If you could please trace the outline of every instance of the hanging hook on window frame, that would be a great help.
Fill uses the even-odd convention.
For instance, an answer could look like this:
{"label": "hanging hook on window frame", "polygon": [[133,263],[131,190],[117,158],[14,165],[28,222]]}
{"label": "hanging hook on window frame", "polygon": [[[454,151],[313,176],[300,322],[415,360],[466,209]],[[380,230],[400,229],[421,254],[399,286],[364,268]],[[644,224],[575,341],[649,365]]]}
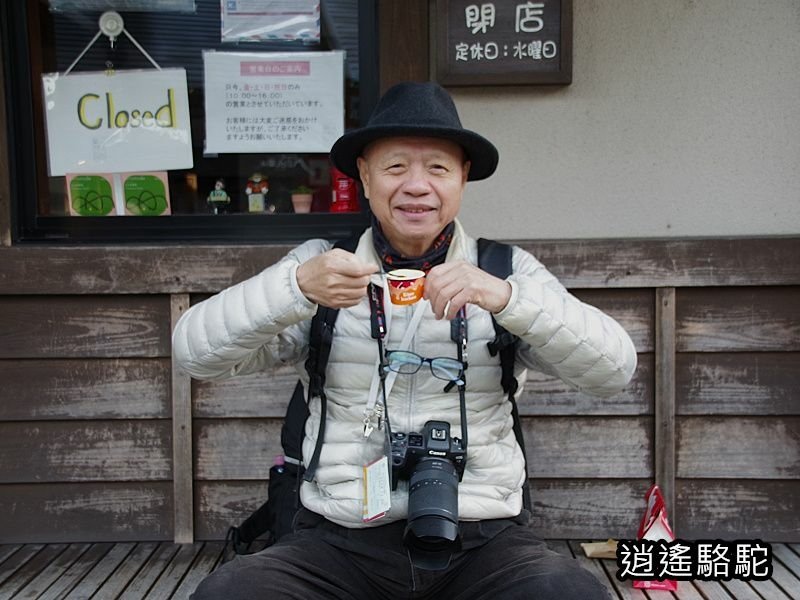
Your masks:
{"label": "hanging hook on window frame", "polygon": [[114,11],[106,11],[100,17],[98,22],[99,30],[92,39],[75,60],[65,71],[64,76],[68,75],[83,57],[86,53],[102,35],[108,37],[111,49],[113,49],[116,40],[122,32],[149,61],[159,72],[161,68],[149,54],[128,31],[124,28],[124,21],[121,15]]}

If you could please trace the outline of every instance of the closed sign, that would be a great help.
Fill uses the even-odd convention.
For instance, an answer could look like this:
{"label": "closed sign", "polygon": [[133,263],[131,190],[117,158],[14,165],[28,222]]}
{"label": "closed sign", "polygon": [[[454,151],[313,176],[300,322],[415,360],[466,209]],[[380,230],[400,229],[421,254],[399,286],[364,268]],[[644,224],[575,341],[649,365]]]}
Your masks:
{"label": "closed sign", "polygon": [[193,164],[186,75],[184,69],[130,71],[75,73],[65,76],[56,73],[43,75],[48,147],[49,171],[51,176],[80,173],[151,171],[191,168]]}

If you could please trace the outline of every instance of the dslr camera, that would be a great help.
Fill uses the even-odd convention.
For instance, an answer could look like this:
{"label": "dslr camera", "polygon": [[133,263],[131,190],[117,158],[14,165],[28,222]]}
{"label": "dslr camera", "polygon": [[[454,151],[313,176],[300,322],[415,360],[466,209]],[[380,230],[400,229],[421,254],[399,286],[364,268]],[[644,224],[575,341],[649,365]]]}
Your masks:
{"label": "dslr camera", "polygon": [[458,521],[458,483],[462,478],[466,461],[466,449],[461,439],[450,436],[450,424],[443,421],[427,421],[421,433],[393,432],[391,438],[392,470],[392,489],[396,489],[399,480],[409,480],[408,519],[404,535],[404,541],[415,565],[423,569],[440,570],[448,566],[452,553],[460,549],[461,543]]}

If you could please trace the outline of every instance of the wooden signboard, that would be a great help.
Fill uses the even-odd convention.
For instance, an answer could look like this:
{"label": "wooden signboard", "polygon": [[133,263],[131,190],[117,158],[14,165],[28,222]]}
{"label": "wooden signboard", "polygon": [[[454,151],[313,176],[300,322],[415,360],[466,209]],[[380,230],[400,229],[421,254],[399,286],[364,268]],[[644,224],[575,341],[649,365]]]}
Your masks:
{"label": "wooden signboard", "polygon": [[537,1],[499,0],[484,2],[477,0],[436,0],[436,21],[434,29],[436,56],[436,80],[443,85],[507,85],[530,84],[570,84],[572,75],[572,0],[541,0]]}

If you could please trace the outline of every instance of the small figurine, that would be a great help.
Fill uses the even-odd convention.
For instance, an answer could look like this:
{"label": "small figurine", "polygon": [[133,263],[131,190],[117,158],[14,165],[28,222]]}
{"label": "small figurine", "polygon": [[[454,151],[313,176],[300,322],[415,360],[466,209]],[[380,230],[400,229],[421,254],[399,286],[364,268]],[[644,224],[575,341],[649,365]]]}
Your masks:
{"label": "small figurine", "polygon": [[248,197],[248,208],[249,212],[265,212],[265,202],[266,196],[269,190],[268,180],[261,173],[257,172],[252,174],[246,185],[245,192]]}
{"label": "small figurine", "polygon": [[214,215],[219,214],[219,210],[222,205],[230,205],[230,197],[225,190],[225,183],[223,179],[217,179],[215,183],[215,188],[209,194],[207,198],[207,203],[212,207]]}

